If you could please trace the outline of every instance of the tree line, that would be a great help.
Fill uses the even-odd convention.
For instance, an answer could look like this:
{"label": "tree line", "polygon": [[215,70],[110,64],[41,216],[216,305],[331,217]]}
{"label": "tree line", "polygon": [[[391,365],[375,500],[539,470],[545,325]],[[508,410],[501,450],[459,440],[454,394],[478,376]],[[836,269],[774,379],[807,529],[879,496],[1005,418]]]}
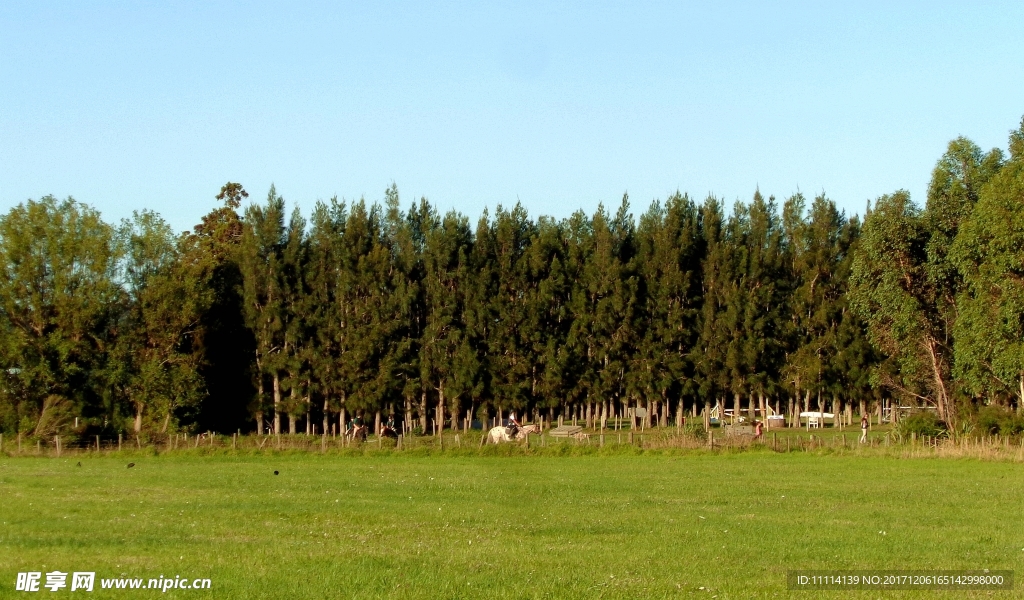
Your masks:
{"label": "tree line", "polygon": [[228,182],[217,197],[221,204],[186,234],[177,234],[157,214],[144,210],[115,225],[81,202],[47,197],[15,206],[0,221],[0,429],[34,436],[131,432],[155,437],[179,431],[329,432],[356,414],[372,419],[394,414],[407,430],[433,431],[516,412],[531,420],[571,415],[593,425],[630,407],[648,407],[651,425],[666,425],[714,406],[781,411],[850,407],[864,413],[885,399],[933,408],[948,425],[970,422],[977,410],[1019,410],[1024,391],[1024,122],[1010,136],[1009,153],[982,150],[965,138],[954,139],[935,167],[923,209],[902,190],[875,200],[861,219],[847,216],[824,194],[809,200],[799,193],[781,201],[755,193],[750,201],[728,205],[712,195],[700,203],[680,193],[653,203],[635,219],[627,196],[617,207],[561,219],[530,217],[521,205],[485,213],[474,223],[455,210],[442,214],[424,198],[404,206],[393,184],[380,202],[318,201],[307,219],[272,187],[263,202],[250,202],[243,186]]}

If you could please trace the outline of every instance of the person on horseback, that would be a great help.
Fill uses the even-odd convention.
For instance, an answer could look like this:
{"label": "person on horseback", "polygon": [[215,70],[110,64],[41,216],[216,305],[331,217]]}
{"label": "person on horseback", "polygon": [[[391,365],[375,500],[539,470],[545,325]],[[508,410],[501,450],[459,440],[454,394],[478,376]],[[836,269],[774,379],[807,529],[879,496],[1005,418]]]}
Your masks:
{"label": "person on horseback", "polygon": [[381,435],[385,437],[397,438],[398,434],[396,427],[395,421],[393,415],[389,415],[386,421],[382,426]]}
{"label": "person on horseback", "polygon": [[365,439],[365,429],[363,429],[363,421],[360,415],[356,415],[349,423],[346,431],[346,435],[351,435],[353,438],[358,437]]}
{"label": "person on horseback", "polygon": [[507,430],[509,438],[515,438],[521,426],[517,419],[514,410],[509,414]]}

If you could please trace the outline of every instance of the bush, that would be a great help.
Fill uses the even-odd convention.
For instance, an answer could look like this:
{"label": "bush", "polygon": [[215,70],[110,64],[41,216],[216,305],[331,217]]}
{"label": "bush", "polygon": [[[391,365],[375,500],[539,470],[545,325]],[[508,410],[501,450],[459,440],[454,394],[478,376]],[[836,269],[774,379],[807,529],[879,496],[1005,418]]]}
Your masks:
{"label": "bush", "polygon": [[946,434],[946,424],[940,420],[934,412],[930,411],[920,411],[912,413],[900,420],[894,429],[895,433],[904,439],[908,439],[913,435],[919,438],[924,436],[931,437],[939,437]]}
{"label": "bush", "polygon": [[1024,432],[1024,417],[1005,407],[994,405],[980,407],[975,419],[979,433],[983,435],[1015,435]]}
{"label": "bush", "polygon": [[687,422],[683,428],[683,434],[694,438],[701,441],[707,441],[707,433],[705,430],[702,422]]}

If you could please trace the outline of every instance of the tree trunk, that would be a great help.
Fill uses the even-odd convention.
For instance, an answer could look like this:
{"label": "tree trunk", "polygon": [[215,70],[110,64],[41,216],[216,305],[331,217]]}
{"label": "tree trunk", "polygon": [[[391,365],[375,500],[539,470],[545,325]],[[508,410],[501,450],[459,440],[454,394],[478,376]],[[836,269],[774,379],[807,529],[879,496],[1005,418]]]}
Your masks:
{"label": "tree trunk", "polygon": [[261,435],[263,434],[264,420],[264,415],[262,411],[257,411],[255,414],[256,428],[256,432]]}
{"label": "tree trunk", "polygon": [[437,424],[437,435],[440,436],[443,434],[444,424],[444,418],[445,398],[443,384],[438,389],[439,398],[438,401],[436,418],[435,420]]}
{"label": "tree trunk", "polygon": [[289,434],[293,435],[297,433],[297,420],[295,416],[291,411],[295,410],[296,406],[296,387],[293,382],[290,392],[290,399],[291,409],[287,415],[288,420]]}
{"label": "tree trunk", "polygon": [[347,397],[346,392],[342,391],[340,399],[339,424],[339,433],[344,434],[346,426],[347,415],[346,412],[346,403]]}
{"label": "tree trunk", "polygon": [[375,413],[375,422],[374,429],[375,435],[379,436],[381,431],[381,411],[377,410]]}
{"label": "tree trunk", "polygon": [[948,396],[944,379],[944,375],[937,349],[937,342],[929,337],[924,344],[930,358],[933,377],[935,382],[937,395],[936,402],[940,420],[948,422],[947,417],[950,416]]}
{"label": "tree trunk", "polygon": [[136,405],[136,412],[134,424],[134,432],[137,434],[141,432],[142,422],[142,416],[144,405],[140,403]]}
{"label": "tree trunk", "polygon": [[419,414],[422,435],[426,435],[428,426],[427,421],[428,410],[427,399],[427,394],[424,389],[421,393],[421,400]]}
{"label": "tree trunk", "polygon": [[280,433],[281,429],[281,422],[280,403],[281,399],[279,375],[276,371],[273,376],[273,390],[274,412],[274,434],[276,435]]}
{"label": "tree trunk", "polygon": [[[311,413],[312,406],[310,392],[310,383],[307,379],[306,393],[307,391],[306,400],[306,432],[308,436],[313,434],[312,428]],[[324,433],[326,433],[326,429],[324,429]]]}
{"label": "tree trunk", "polygon": [[325,397],[323,407],[323,418],[322,422],[323,428],[323,433],[327,434],[329,427],[329,406],[327,397]]}

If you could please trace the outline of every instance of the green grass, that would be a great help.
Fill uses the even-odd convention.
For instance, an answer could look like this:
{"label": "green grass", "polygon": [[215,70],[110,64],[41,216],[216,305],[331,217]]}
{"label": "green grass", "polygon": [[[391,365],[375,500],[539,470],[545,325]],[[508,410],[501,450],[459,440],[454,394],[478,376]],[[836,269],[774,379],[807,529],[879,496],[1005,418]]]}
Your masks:
{"label": "green grass", "polygon": [[[12,591],[18,571],[97,571],[97,577],[209,577],[213,591],[169,591],[164,596],[196,598],[622,598],[881,597],[871,592],[786,592],[787,568],[1013,569],[1024,577],[1024,466],[1015,463],[946,459],[897,459],[888,457],[754,451],[730,454],[562,456],[324,455],[302,453],[271,455],[135,455],[131,457],[0,458],[0,597],[32,597]],[[884,597],[964,597],[954,592],[891,592]],[[97,589],[90,597],[149,597],[158,591],[111,592]],[[1014,592],[976,592],[977,597],[1018,597]]]}

